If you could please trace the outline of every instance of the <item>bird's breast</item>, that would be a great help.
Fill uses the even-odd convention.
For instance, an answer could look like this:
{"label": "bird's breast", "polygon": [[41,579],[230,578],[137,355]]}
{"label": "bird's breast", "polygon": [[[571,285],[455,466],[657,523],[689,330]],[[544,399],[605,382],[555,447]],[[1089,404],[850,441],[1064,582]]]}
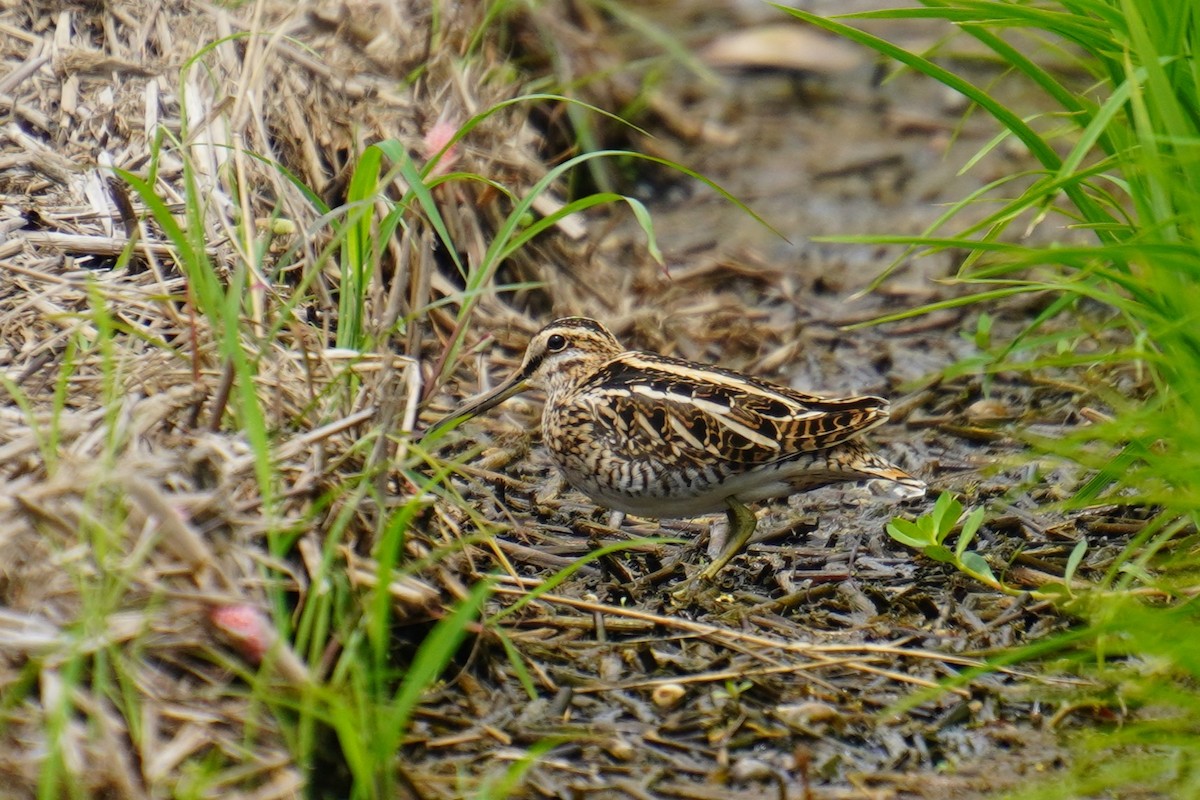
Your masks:
{"label": "bird's breast", "polygon": [[555,405],[547,403],[542,428],[544,442],[571,485],[599,504],[628,513],[655,518],[689,517],[725,509],[723,484],[729,476],[722,463],[696,459],[656,433],[653,419],[645,415],[622,414],[619,407],[597,402],[592,398],[577,402],[562,401]]}

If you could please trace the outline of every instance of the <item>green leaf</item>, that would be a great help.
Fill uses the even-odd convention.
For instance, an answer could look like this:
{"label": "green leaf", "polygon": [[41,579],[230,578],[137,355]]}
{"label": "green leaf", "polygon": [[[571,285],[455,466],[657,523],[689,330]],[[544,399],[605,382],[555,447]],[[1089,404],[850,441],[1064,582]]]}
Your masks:
{"label": "green leaf", "polygon": [[1152,576],[1142,565],[1129,562],[1122,565],[1119,570],[1120,573],[1133,576],[1144,583],[1152,583],[1153,579]]}
{"label": "green leaf", "polygon": [[962,511],[962,506],[950,492],[943,492],[938,498],[929,516],[933,524],[933,530],[938,536],[936,540],[940,543],[954,526]]}
{"label": "green leaf", "polygon": [[925,534],[918,525],[908,520],[897,518],[887,524],[887,530],[892,539],[906,546],[920,550],[934,543]]}
{"label": "green leaf", "polygon": [[962,570],[972,576],[992,586],[998,586],[999,582],[996,578],[990,566],[981,554],[974,551],[969,551],[962,554],[959,560]]}
{"label": "green leaf", "polygon": [[956,560],[953,553],[943,545],[937,544],[928,546],[923,549],[923,553],[928,557],[938,562],[954,564]]}
{"label": "green leaf", "polygon": [[1064,574],[1064,582],[1068,587],[1075,574],[1078,567],[1087,549],[1087,539],[1081,539],[1073,549],[1069,557]]}
{"label": "green leaf", "polygon": [[990,349],[991,343],[992,318],[988,313],[984,312],[978,318],[974,337],[974,341],[977,348],[983,351]]}
{"label": "green leaf", "polygon": [[980,507],[975,509],[967,516],[962,525],[962,529],[957,542],[955,552],[961,558],[976,534],[983,521],[985,512],[984,508]]}
{"label": "green leaf", "polygon": [[1038,589],[1038,595],[1052,595],[1063,600],[1067,599],[1072,595],[1065,584],[1057,582],[1051,582],[1042,585]]}
{"label": "green leaf", "polygon": [[648,251],[652,258],[660,265],[665,263],[664,257],[657,243],[651,215],[644,205],[636,199],[631,197],[623,198],[632,211],[646,238]]}

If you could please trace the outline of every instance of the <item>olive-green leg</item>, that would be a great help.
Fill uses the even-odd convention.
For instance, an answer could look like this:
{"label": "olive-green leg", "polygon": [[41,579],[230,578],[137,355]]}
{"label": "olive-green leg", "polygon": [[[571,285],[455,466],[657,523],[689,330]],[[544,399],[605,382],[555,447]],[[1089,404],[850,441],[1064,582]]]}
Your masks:
{"label": "olive-green leg", "polygon": [[713,560],[698,576],[704,580],[712,580],[745,546],[751,537],[756,527],[757,519],[754,513],[745,505],[734,498],[727,498],[729,526],[729,539],[722,553]]}

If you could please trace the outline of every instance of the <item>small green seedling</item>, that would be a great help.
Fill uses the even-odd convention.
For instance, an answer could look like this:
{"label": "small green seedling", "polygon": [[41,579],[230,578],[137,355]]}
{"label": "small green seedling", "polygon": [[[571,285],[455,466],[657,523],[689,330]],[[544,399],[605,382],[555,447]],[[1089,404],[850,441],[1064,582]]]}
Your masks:
{"label": "small green seedling", "polygon": [[962,504],[949,493],[942,493],[930,513],[918,517],[915,521],[897,518],[886,525],[889,535],[900,543],[918,550],[928,557],[940,562],[951,564],[964,573],[996,589],[1004,590],[1004,586],[996,578],[990,566],[979,552],[967,549],[978,531],[984,519],[984,508],[975,508],[962,519],[961,529],[953,551],[945,543],[948,537],[958,524],[963,512]]}

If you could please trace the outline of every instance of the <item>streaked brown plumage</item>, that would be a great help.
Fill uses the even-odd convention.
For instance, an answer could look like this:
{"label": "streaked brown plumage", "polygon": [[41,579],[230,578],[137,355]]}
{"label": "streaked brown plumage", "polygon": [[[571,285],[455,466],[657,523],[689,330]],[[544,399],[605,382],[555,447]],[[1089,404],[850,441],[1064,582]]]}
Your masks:
{"label": "streaked brown plumage", "polygon": [[744,546],[753,531],[755,519],[744,503],[792,494],[836,482],[887,479],[910,496],[924,495],[925,484],[870,451],[858,436],[888,419],[888,401],[872,396],[832,399],[795,391],[728,370],[645,352],[624,350],[605,327],[592,319],[571,316],[547,324],[529,343],[521,369],[500,387],[478,398],[437,424],[481,413],[526,388],[541,388],[547,396],[542,418],[543,439],[570,484],[604,507],[651,518],[680,518],[727,510],[734,533],[728,548],[701,575],[711,577]]}

